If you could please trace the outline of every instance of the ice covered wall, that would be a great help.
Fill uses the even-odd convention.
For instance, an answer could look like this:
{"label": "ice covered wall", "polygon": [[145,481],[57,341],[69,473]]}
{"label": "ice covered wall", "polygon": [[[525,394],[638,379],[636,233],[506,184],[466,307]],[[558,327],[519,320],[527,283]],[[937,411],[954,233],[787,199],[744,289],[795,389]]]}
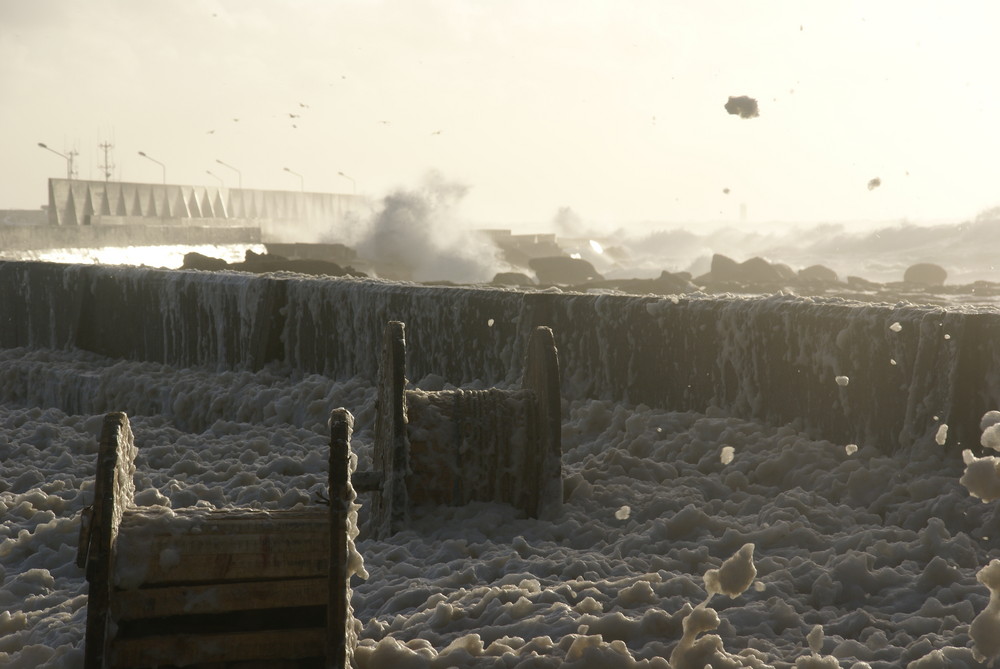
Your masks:
{"label": "ice covered wall", "polygon": [[437,287],[352,279],[323,279],[293,275],[254,275],[0,261],[0,348],[79,348],[109,357],[215,369],[257,369],[272,362],[306,373],[375,379],[381,330],[388,319],[407,323],[408,377],[416,382],[433,373],[454,384],[510,385],[519,381],[528,334],[535,325],[552,326],[559,351],[564,396],[591,397],[682,410],[719,406],[739,416],[780,424],[794,421],[815,436],[846,443],[875,444],[888,451],[936,436],[946,423],[948,446],[978,444],[978,418],[1000,405],[1000,312],[910,305],[877,305],[781,295],[767,297],[641,296],[523,292],[486,288]]}

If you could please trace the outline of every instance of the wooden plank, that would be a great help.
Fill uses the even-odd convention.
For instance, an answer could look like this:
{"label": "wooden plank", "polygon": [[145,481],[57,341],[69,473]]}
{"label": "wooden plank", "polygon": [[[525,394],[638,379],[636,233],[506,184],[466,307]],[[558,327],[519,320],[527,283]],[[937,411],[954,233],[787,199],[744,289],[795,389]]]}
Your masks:
{"label": "wooden plank", "polygon": [[231,580],[264,580],[276,578],[306,578],[326,576],[326,564],[328,557],[328,509],[319,508],[292,512],[237,510],[198,510],[175,514],[165,522],[163,518],[150,513],[136,512],[126,514],[118,540],[119,559],[115,566],[114,582],[132,588],[145,584],[201,583]]}
{"label": "wooden plank", "polygon": [[322,551],[303,553],[291,553],[281,550],[266,550],[250,553],[226,553],[191,555],[180,552],[170,554],[166,558],[149,555],[146,562],[117,567],[115,573],[119,583],[134,584],[137,579],[136,574],[140,574],[139,581],[142,585],[197,583],[206,583],[222,581],[310,578],[326,575],[328,566],[328,549],[324,546]]}
{"label": "wooden plank", "polygon": [[357,493],[364,492],[381,491],[384,476],[382,472],[370,471],[355,471],[351,476],[352,485]]}
{"label": "wooden plank", "polygon": [[128,509],[122,519],[122,531],[129,531],[133,528],[140,528],[150,536],[160,535],[167,536],[180,532],[196,534],[201,533],[253,533],[273,527],[280,527],[288,531],[308,530],[314,527],[326,527],[326,508],[318,506],[314,508],[290,510],[261,510],[237,508],[224,509],[184,508],[169,511],[169,518],[163,519],[163,511],[155,507],[140,507]]}
{"label": "wooden plank", "polygon": [[193,534],[163,534],[151,535],[140,530],[133,532],[124,531],[119,534],[120,551],[127,555],[149,555],[158,556],[165,550],[179,551],[186,556],[209,555],[224,553],[248,553],[271,552],[281,550],[301,552],[325,552],[329,529],[326,524],[312,524],[305,527],[283,528],[280,523],[269,523],[248,528],[244,523],[234,523],[230,525],[224,524],[211,530]]}
{"label": "wooden plank", "polygon": [[115,640],[112,645],[110,666],[118,668],[166,665],[179,666],[207,662],[235,662],[251,660],[277,660],[324,656],[325,631],[321,626],[314,629],[269,630],[219,634],[182,634]]}
{"label": "wooden plank", "polygon": [[117,591],[111,604],[111,612],[114,619],[121,622],[133,620],[185,615],[212,614],[240,611],[307,606],[319,606],[327,603],[327,578],[270,581],[174,586]]}
{"label": "wooden plank", "polygon": [[348,566],[349,557],[348,550],[349,515],[355,496],[350,483],[350,441],[353,430],[353,417],[346,409],[338,408],[333,411],[330,418],[331,434],[329,457],[329,545],[326,656],[326,669],[344,669],[349,666],[348,637],[354,622],[350,610],[350,596]]}
{"label": "wooden plank", "polygon": [[137,452],[127,416],[122,412],[106,414],[103,422],[96,469],[93,505],[89,514],[89,529],[83,538],[87,545],[81,545],[78,563],[86,566],[86,577],[89,583],[88,606],[84,663],[85,669],[101,669],[105,666],[113,628],[109,616],[113,585],[112,573],[114,568],[116,544],[120,523],[126,508],[134,504],[134,460]]}

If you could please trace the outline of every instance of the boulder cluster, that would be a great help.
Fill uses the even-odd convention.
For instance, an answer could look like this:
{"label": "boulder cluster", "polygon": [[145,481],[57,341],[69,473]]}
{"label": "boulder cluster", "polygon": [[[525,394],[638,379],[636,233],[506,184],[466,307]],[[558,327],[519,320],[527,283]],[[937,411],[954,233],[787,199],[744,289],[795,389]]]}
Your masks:
{"label": "boulder cluster", "polygon": [[247,249],[243,263],[229,263],[224,260],[193,252],[185,254],[182,269],[189,269],[206,271],[231,270],[255,273],[264,273],[284,271],[310,275],[341,276],[353,276],[364,277],[368,275],[349,266],[343,267],[333,262],[314,259],[291,259],[271,253],[259,254]]}

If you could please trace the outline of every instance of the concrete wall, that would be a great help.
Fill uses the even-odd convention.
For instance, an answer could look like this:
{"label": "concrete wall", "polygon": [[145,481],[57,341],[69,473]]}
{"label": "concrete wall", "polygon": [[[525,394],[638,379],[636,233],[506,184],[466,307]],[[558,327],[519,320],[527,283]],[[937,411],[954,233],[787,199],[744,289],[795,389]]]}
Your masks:
{"label": "concrete wall", "polygon": [[[0,348],[78,348],[113,358],[154,361],[180,367],[257,368],[273,362],[304,373],[375,379],[381,330],[388,319],[407,323],[408,376],[415,381],[433,372],[454,383],[512,384],[518,381],[528,334],[535,325],[552,326],[559,349],[563,394],[569,398],[590,397],[685,411],[720,407],[736,415],[774,424],[793,423],[812,435],[841,443],[876,444],[887,452],[933,438],[942,422],[949,424],[948,446],[978,444],[978,420],[986,410],[1000,408],[1000,313],[904,305],[888,306],[777,296],[764,298],[652,297],[517,292],[482,288],[427,287],[370,280],[302,278],[0,261]],[[837,383],[837,376],[849,377],[847,385]]]}

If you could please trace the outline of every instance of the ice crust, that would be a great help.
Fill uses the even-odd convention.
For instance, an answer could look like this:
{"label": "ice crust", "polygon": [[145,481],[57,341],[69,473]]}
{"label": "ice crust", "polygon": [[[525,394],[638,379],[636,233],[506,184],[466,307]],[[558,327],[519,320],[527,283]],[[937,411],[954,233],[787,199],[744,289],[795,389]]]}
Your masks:
{"label": "ice crust", "polygon": [[[0,261],[0,301],[15,327],[0,330],[0,346],[88,350],[113,358],[166,363],[179,368],[262,370],[272,360],[302,374],[321,374],[342,381],[358,376],[374,380],[379,360],[373,346],[389,318],[407,323],[408,373],[416,380],[435,373],[453,384],[513,385],[520,377],[527,333],[538,323],[552,326],[559,346],[563,394],[570,399],[613,399],[633,405],[701,411],[716,405],[735,415],[776,425],[799,420],[805,434],[852,443],[875,442],[885,451],[908,447],[948,422],[948,440],[968,446],[980,436],[970,418],[994,406],[965,407],[969,403],[1000,403],[1000,389],[989,380],[1000,373],[1000,355],[990,343],[1000,337],[1000,315],[994,310],[959,305],[867,304],[829,297],[703,295],[663,296],[515,291],[501,288],[424,286],[349,278],[327,279],[290,274],[256,275]],[[79,387],[76,413],[100,412],[104,374],[96,374]],[[58,380],[32,369],[40,378],[32,393],[49,391]],[[173,402],[169,394],[146,403]],[[191,407],[195,419],[204,408]]]}
{"label": "ice crust", "polygon": [[[771,427],[718,410],[677,412],[603,399],[566,399],[563,412],[565,504],[551,519],[527,520],[506,505],[479,503],[416,514],[410,528],[382,542],[360,535],[356,544],[370,578],[354,582],[353,606],[359,625],[358,667],[687,667],[704,660],[714,667],[981,667],[972,652],[990,655],[990,636],[975,635],[997,620],[992,561],[1000,550],[1000,521],[996,505],[980,502],[960,482],[965,464],[957,452],[937,445],[932,430],[905,452],[888,452],[865,440],[849,455],[845,443],[813,439],[793,426]],[[0,349],[0,566],[0,665],[12,667],[81,667],[87,601],[84,576],[74,563],[81,508],[91,501],[96,442],[103,415],[64,412],[86,388],[108,405],[128,405],[137,449],[136,499],[169,523],[180,508],[242,506],[271,509],[310,505],[326,488],[329,409],[343,405],[355,413],[358,469],[370,469],[375,392],[365,377],[341,380],[274,367],[240,372],[112,360],[77,351]],[[819,624],[823,643],[814,651],[806,637]],[[724,444],[739,455],[726,465],[719,458]],[[697,606],[718,589],[738,596],[715,595],[709,605]],[[363,494],[360,523],[368,518]]]}

